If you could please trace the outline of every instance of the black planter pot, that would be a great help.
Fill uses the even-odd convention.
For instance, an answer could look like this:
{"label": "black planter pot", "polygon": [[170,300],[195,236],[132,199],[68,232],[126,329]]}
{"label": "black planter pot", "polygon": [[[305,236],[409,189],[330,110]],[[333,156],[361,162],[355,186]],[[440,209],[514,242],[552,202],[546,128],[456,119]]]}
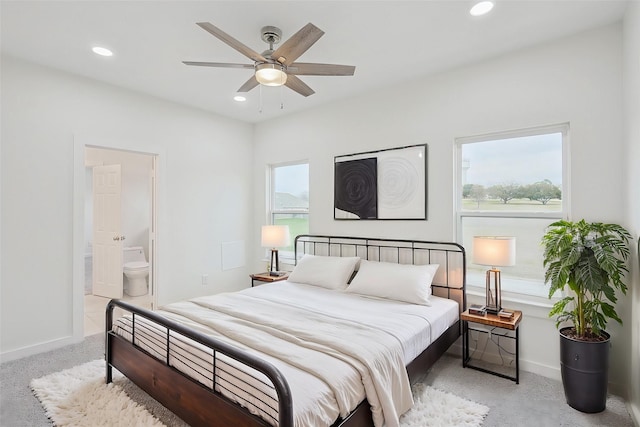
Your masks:
{"label": "black planter pot", "polygon": [[586,413],[595,413],[605,411],[606,403],[608,379],[608,365],[610,342],[610,335],[605,332],[601,333],[607,340],[600,342],[590,342],[580,341],[564,336],[563,331],[571,328],[561,328],[560,333],[560,351],[561,371],[566,401],[573,408]]}

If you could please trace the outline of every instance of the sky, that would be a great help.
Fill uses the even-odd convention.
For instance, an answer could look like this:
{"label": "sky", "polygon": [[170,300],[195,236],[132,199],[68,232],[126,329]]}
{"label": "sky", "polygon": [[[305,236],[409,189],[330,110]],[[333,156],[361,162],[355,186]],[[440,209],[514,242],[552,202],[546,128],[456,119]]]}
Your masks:
{"label": "sky", "polygon": [[463,183],[478,184],[486,187],[502,184],[530,184],[548,179],[554,184],[560,186],[562,182],[562,133],[549,134],[462,144],[462,159],[468,162],[469,167],[466,172],[466,181],[463,174]]}
{"label": "sky", "polygon": [[275,175],[276,186],[275,191],[278,192],[289,193],[298,197],[308,192],[309,188],[309,173],[308,164],[293,165],[284,167],[279,167],[275,169],[276,177]]}

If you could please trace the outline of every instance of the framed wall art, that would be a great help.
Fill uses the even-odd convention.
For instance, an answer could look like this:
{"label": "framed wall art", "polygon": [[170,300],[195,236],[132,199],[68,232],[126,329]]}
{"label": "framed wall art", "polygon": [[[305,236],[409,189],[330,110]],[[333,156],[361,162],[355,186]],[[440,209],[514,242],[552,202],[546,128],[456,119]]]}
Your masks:
{"label": "framed wall art", "polygon": [[425,220],[427,216],[427,144],[409,146],[338,156],[334,157],[334,219],[341,220]]}

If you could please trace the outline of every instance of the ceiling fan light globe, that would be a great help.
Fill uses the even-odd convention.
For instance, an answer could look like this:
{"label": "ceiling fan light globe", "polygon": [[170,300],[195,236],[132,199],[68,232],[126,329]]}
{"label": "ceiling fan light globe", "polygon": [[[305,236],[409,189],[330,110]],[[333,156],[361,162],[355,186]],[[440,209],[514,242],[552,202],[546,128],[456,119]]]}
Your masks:
{"label": "ceiling fan light globe", "polygon": [[282,66],[277,65],[275,64],[268,63],[264,64],[256,65],[256,69],[255,76],[257,81],[261,84],[267,86],[281,86],[285,84],[287,79],[287,75],[284,71]]}

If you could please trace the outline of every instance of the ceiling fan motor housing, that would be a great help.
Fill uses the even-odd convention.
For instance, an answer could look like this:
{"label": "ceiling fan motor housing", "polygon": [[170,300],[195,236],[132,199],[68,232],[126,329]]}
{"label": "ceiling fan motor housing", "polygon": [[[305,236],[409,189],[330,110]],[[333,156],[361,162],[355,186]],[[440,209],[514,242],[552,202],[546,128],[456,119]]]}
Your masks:
{"label": "ceiling fan motor housing", "polygon": [[278,28],[274,26],[266,26],[261,28],[261,39],[266,43],[270,44],[270,50],[273,50],[273,44],[276,44],[280,42],[282,35],[282,31]]}

